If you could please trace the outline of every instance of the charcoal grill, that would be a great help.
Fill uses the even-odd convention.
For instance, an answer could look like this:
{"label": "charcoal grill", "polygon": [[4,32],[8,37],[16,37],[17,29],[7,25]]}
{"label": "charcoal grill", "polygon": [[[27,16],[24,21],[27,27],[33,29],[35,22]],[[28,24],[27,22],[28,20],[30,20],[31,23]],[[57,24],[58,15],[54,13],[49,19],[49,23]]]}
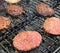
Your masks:
{"label": "charcoal grill", "polygon": [[[26,13],[20,16],[18,17],[20,18],[15,18],[7,14],[4,9],[5,9],[8,4],[9,3],[7,3],[4,1],[2,1],[1,6],[0,8],[3,9],[0,14],[1,15],[6,16],[10,18],[12,22],[11,24],[11,28],[7,29],[9,30],[4,31],[0,31],[0,53],[60,53],[60,36],[50,36],[50,34],[48,34],[42,29],[42,25],[44,21],[47,17],[42,16],[37,14],[36,9],[35,11],[35,6],[38,4],[44,3],[47,4],[52,7],[55,11],[55,15],[53,15],[59,18],[60,16],[60,1],[58,0],[51,0],[47,2],[45,2],[41,0],[30,0],[32,1],[28,0],[23,0],[17,4],[15,5],[22,5],[24,8],[25,12]],[[42,44],[37,48],[27,52],[19,51],[18,51],[13,47],[12,43],[14,36],[18,33],[22,31],[26,31],[27,30],[35,30],[41,33],[43,38]]]}

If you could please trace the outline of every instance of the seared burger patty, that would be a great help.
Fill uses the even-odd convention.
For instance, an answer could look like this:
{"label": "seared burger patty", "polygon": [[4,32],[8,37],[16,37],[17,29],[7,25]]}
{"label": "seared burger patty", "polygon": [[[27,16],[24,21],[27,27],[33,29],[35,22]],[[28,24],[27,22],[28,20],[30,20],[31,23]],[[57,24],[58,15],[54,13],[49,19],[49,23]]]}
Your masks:
{"label": "seared burger patty", "polygon": [[46,4],[38,4],[36,7],[37,12],[42,15],[45,16],[50,16],[54,15],[54,10]]}
{"label": "seared burger patty", "polygon": [[2,16],[0,16],[0,30],[8,29],[10,27],[11,21],[9,18]]}
{"label": "seared burger patty", "polygon": [[8,5],[6,9],[7,13],[8,13],[13,16],[16,16],[20,15],[24,12],[22,7],[15,5]]}

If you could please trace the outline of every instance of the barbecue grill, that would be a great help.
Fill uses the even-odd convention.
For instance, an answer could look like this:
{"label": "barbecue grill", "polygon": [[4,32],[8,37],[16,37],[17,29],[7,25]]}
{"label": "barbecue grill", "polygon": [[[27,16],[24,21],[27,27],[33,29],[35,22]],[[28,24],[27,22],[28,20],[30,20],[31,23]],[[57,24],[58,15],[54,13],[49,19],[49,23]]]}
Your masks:
{"label": "barbecue grill", "polygon": [[[52,7],[55,11],[55,15],[53,15],[59,18],[60,16],[60,1],[58,0],[52,0],[44,2],[45,1],[39,0],[23,0],[21,1],[17,4],[15,5],[20,5],[24,7],[25,13],[23,15],[19,16],[17,17],[19,18],[15,18],[7,14],[4,9],[5,9],[8,4],[9,3],[7,3],[4,1],[1,2],[1,4],[0,8],[3,9],[0,14],[1,15],[6,16],[10,18],[12,22],[11,23],[11,28],[9,28],[9,29],[4,31],[0,31],[0,53],[60,53],[60,36],[50,36],[50,34],[48,34],[42,29],[42,25],[44,21],[47,17],[45,17],[41,15],[37,14],[36,9],[35,8],[37,4],[39,4],[43,3],[47,4]],[[27,52],[22,51],[18,51],[13,47],[12,42],[15,35],[22,31],[26,31],[27,30],[35,30],[41,33],[43,38],[42,44],[37,48]]]}

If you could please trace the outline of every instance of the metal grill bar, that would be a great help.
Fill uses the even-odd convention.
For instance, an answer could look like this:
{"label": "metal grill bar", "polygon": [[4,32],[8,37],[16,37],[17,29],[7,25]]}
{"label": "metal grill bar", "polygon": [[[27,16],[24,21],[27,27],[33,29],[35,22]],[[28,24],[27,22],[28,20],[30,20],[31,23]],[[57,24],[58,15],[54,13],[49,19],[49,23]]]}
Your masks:
{"label": "metal grill bar", "polygon": [[11,53],[3,46],[0,42],[0,46],[8,53]]}
{"label": "metal grill bar", "polygon": [[60,51],[60,47],[59,47],[52,53],[59,53]]}

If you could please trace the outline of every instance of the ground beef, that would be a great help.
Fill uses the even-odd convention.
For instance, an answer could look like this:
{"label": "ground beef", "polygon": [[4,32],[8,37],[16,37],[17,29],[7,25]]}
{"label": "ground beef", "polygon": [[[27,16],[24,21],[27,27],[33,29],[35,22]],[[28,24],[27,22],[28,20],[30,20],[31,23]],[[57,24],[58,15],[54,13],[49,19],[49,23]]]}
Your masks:
{"label": "ground beef", "polygon": [[10,27],[11,21],[9,18],[2,16],[0,16],[0,30],[8,29]]}
{"label": "ground beef", "polygon": [[8,5],[6,9],[7,13],[8,13],[13,16],[16,16],[20,15],[24,12],[22,7],[15,5]]}
{"label": "ground beef", "polygon": [[47,18],[44,23],[43,26],[43,27],[45,30],[47,32],[51,34],[58,35],[60,35],[60,19],[55,17],[50,17],[52,18]]}
{"label": "ground beef", "polygon": [[21,32],[15,36],[13,40],[13,44],[16,49],[24,51],[28,51],[37,47],[41,44],[42,40],[42,38],[41,34],[37,33],[39,32],[33,31],[23,31],[25,32]]}
{"label": "ground beef", "polygon": [[54,15],[54,10],[46,4],[38,4],[36,7],[37,12],[42,15],[45,16],[50,16]]}

